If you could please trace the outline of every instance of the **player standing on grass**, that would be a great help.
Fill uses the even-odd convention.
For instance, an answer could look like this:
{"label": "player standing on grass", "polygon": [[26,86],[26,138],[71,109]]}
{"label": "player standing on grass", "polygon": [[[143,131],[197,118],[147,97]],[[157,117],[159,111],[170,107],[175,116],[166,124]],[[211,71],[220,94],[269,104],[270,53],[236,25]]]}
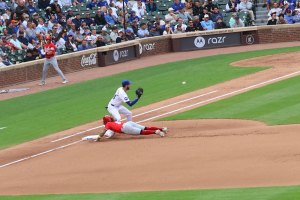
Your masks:
{"label": "player standing on grass", "polygon": [[121,119],[120,113],[125,115],[127,119],[127,121],[132,121],[132,112],[122,105],[123,102],[126,102],[130,107],[137,103],[143,93],[143,91],[139,92],[136,91],[137,97],[132,101],[130,101],[126,92],[130,89],[130,84],[131,86],[132,82],[128,80],[123,80],[121,84],[122,84],[122,87],[118,88],[114,96],[110,101],[108,104],[107,109],[108,111],[118,123],[119,121],[120,123]]}
{"label": "player standing on grass", "polygon": [[68,82],[63,73],[60,69],[58,65],[57,60],[55,56],[56,52],[56,46],[52,43],[51,38],[52,37],[48,35],[47,37],[46,35],[46,43],[44,46],[45,56],[45,60],[42,73],[42,79],[39,85],[41,86],[45,85],[45,81],[47,74],[50,63],[58,73],[62,79],[62,83],[65,84]]}

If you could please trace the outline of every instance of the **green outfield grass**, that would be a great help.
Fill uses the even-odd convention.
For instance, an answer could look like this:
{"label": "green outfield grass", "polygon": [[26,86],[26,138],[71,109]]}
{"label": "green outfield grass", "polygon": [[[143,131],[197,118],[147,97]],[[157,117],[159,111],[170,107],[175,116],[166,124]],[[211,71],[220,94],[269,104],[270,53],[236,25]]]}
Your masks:
{"label": "green outfield grass", "polygon": [[278,187],[254,188],[232,189],[224,189],[202,190],[171,191],[149,192],[122,193],[98,194],[78,194],[56,195],[45,195],[23,196],[0,196],[0,200],[295,200],[300,199],[300,186],[292,186],[290,187]]}
{"label": "green outfield grass", "polygon": [[210,104],[173,116],[167,118],[168,120],[208,118],[229,119],[246,119],[262,121],[270,125],[295,124],[300,124],[300,75],[289,79],[260,88],[223,100]]}
{"label": "green outfield grass", "polygon": [[[300,47],[295,47],[240,53],[214,56],[178,62],[170,63],[128,72],[71,85],[30,95],[3,101],[0,102],[0,127],[8,127],[0,131],[0,149],[38,138],[56,132],[97,120],[106,113],[105,107],[119,85],[122,79],[129,79],[133,81],[132,89],[129,93],[129,97],[134,97],[134,89],[141,86],[145,89],[145,94],[136,107],[142,106],[212,85],[218,83],[262,70],[262,68],[243,68],[231,67],[229,63],[243,59],[266,55],[286,52],[299,51]],[[183,85],[182,82],[186,80],[187,84]]]}

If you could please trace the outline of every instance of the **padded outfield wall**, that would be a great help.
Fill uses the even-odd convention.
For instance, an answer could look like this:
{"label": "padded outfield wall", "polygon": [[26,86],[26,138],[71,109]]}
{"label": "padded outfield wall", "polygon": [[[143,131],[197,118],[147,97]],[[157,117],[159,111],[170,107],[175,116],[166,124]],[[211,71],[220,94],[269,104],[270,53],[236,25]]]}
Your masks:
{"label": "padded outfield wall", "polygon": [[[97,67],[106,67],[114,64],[136,59],[143,57],[172,52],[180,52],[207,49],[220,48],[227,47],[268,43],[288,42],[300,40],[300,25],[297,24],[293,25],[287,25],[267,26],[251,27],[205,31],[179,34],[156,37],[140,39],[88,50],[57,56],[58,62],[60,67],[64,73],[71,73],[77,71],[86,70]],[[0,69],[0,88],[36,80],[40,80],[44,59],[22,63]],[[57,76],[57,74],[53,68],[49,68],[48,77]]]}

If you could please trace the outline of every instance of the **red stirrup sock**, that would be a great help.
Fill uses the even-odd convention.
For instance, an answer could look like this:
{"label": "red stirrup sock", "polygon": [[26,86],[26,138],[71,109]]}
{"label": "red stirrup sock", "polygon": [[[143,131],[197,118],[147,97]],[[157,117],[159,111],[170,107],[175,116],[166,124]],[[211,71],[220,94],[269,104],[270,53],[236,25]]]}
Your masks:
{"label": "red stirrup sock", "polygon": [[146,135],[155,134],[155,130],[142,130],[140,134],[142,135]]}
{"label": "red stirrup sock", "polygon": [[162,128],[154,127],[145,127],[145,130],[158,130],[162,131]]}

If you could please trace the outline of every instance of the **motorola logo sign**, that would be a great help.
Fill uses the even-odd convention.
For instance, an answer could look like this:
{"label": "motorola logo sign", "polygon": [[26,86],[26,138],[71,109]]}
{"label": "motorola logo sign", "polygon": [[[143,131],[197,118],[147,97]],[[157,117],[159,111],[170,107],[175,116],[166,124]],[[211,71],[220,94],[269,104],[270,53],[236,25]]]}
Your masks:
{"label": "motorola logo sign", "polygon": [[246,38],[246,44],[250,45],[254,43],[255,41],[254,37],[251,35],[247,35]]}
{"label": "motorola logo sign", "polygon": [[113,55],[114,61],[116,61],[116,63],[119,59],[119,51],[118,50],[114,50]]}
{"label": "motorola logo sign", "polygon": [[202,37],[196,37],[194,41],[194,45],[198,48],[200,48],[204,47],[206,42],[204,38]]}

